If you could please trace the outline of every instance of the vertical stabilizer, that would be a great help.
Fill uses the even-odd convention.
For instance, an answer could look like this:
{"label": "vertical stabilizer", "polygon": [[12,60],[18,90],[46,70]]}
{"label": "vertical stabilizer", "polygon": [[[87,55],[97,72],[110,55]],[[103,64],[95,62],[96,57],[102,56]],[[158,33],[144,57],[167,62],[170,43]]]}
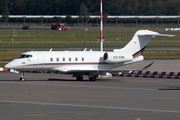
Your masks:
{"label": "vertical stabilizer", "polygon": [[160,34],[156,32],[148,30],[140,30],[136,32],[132,39],[124,48],[120,49],[115,49],[114,52],[121,52],[119,51],[130,54],[134,57],[132,58],[134,58],[138,57],[144,50],[148,44],[152,37],[159,36],[165,36],[172,37],[173,35]]}

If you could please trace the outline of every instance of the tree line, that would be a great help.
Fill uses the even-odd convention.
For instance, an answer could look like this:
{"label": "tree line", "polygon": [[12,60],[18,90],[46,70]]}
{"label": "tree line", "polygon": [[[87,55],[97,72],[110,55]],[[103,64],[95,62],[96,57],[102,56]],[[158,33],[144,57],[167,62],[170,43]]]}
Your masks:
{"label": "tree line", "polygon": [[[0,3],[0,14],[2,14],[5,18],[9,15],[69,15],[80,15],[80,17],[84,15],[86,16],[91,15],[99,15],[100,13],[100,0],[1,0]],[[103,11],[106,16],[109,15],[179,15],[180,13],[180,0],[103,0]],[[87,16],[83,21],[88,22]]]}

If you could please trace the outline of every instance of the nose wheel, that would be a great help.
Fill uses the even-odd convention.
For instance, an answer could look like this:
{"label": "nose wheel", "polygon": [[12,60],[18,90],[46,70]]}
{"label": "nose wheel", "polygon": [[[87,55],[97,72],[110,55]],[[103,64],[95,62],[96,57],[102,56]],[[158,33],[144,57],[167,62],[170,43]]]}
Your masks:
{"label": "nose wheel", "polygon": [[24,72],[22,70],[20,73],[20,80],[18,81],[25,81],[25,79]]}

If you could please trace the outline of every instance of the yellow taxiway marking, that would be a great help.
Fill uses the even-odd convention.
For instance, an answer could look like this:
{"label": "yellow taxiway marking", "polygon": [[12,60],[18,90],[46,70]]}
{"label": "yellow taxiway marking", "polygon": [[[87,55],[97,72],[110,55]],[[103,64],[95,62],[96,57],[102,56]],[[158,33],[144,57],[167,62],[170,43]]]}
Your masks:
{"label": "yellow taxiway marking", "polygon": [[17,104],[0,104],[0,106],[15,106]]}
{"label": "yellow taxiway marking", "polygon": [[24,94],[28,94],[30,92],[24,91],[19,91],[5,90],[0,90],[0,92],[4,92],[2,93],[0,93],[2,95],[11,95]]}
{"label": "yellow taxiway marking", "polygon": [[158,118],[153,117],[155,118],[151,117],[153,118],[149,117],[146,117],[148,118],[138,118],[134,120],[146,120],[150,119],[148,120],[156,119]]}

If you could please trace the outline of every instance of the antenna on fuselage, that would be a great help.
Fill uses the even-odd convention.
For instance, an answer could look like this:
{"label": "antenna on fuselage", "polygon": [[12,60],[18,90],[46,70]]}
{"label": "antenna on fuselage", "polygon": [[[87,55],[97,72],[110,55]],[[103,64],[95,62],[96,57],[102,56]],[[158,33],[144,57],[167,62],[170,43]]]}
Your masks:
{"label": "antenna on fuselage", "polygon": [[52,47],[49,51],[51,52],[53,49]]}
{"label": "antenna on fuselage", "polygon": [[86,48],[82,51],[86,51],[88,49]]}
{"label": "antenna on fuselage", "polygon": [[102,0],[100,0],[100,20],[101,18],[100,25],[100,51],[103,51],[103,40],[104,42],[103,35],[103,25],[102,12]]}

